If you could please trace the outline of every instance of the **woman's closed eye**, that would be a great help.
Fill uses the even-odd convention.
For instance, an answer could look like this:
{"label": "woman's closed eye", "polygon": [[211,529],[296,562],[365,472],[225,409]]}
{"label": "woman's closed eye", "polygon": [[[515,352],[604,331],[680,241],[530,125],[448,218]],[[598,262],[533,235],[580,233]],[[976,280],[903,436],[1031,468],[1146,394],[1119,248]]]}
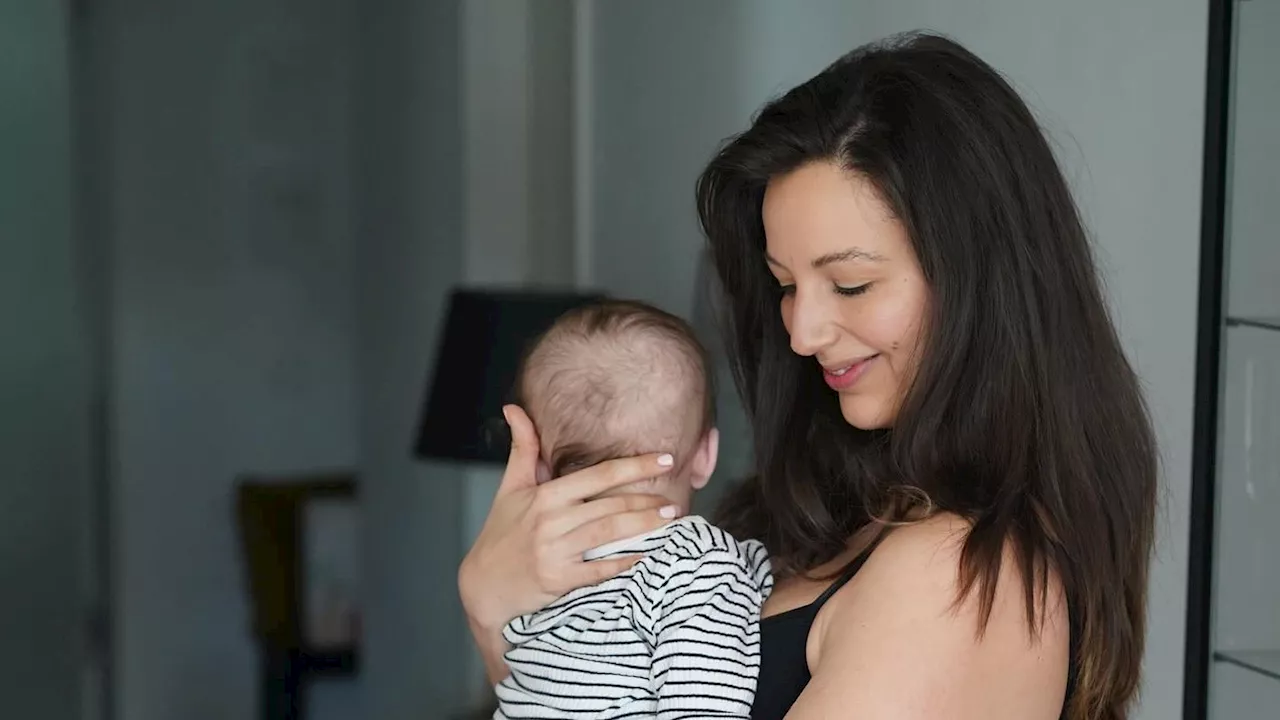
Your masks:
{"label": "woman's closed eye", "polygon": [[[872,283],[866,283],[856,286],[844,286],[837,284],[833,284],[833,291],[838,294],[844,296],[857,296],[863,294],[871,287]],[[791,296],[795,294],[796,288],[794,284],[778,286],[781,294],[785,296]]]}
{"label": "woman's closed eye", "polygon": [[855,296],[863,294],[871,287],[872,283],[868,283],[856,286],[844,286],[837,284],[834,285],[834,289],[837,294],[845,296]]}

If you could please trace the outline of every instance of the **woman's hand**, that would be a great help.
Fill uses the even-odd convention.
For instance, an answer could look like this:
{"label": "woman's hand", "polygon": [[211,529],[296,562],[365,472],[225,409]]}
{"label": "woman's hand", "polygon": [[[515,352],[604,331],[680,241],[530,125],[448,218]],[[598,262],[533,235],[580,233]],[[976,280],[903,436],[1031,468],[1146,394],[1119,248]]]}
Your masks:
{"label": "woman's hand", "polygon": [[639,560],[639,556],[583,561],[583,552],[606,543],[638,535],[660,527],[675,517],[679,509],[661,496],[639,495],[596,497],[609,489],[669,472],[673,463],[671,456],[653,454],[604,462],[540,485],[536,482],[539,442],[531,421],[519,407],[510,404],[503,409],[513,438],[508,463],[489,514],[476,541],[460,565],[458,581],[462,602],[493,683],[506,676],[501,628],[514,617],[540,609],[572,589],[600,582],[625,570]]}

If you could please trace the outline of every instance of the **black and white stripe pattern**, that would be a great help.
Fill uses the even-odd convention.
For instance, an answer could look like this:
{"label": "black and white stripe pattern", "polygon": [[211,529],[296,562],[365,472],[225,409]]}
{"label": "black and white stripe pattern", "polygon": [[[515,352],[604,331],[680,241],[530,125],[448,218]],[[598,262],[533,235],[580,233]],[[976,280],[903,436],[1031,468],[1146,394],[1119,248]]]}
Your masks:
{"label": "black and white stripe pattern", "polygon": [[666,720],[705,718],[749,718],[759,667],[759,612],[773,585],[766,551],[758,541],[741,542],[699,517],[686,517],[650,535],[603,548],[594,557],[644,553],[646,557],[621,576],[567,594],[540,612],[517,618],[503,632],[512,649],[505,655],[511,675],[495,688],[500,705],[495,720],[534,718],[579,719],[659,718]]}

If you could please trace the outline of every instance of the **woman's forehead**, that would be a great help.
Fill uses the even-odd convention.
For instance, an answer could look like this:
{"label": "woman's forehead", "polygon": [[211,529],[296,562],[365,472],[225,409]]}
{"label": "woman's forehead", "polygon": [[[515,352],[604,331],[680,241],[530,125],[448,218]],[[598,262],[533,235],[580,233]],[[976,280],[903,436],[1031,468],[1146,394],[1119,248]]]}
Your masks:
{"label": "woman's forehead", "polygon": [[895,255],[906,238],[901,226],[881,199],[870,181],[830,163],[812,163],[773,180],[767,186],[762,208],[767,260],[796,272],[800,265],[815,267],[847,262],[882,262]]}

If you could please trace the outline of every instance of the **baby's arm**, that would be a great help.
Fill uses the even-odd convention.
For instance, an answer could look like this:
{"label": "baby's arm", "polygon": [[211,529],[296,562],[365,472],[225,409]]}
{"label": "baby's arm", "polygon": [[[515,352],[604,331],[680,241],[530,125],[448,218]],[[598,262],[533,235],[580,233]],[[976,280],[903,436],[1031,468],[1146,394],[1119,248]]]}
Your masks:
{"label": "baby's arm", "polygon": [[759,669],[760,653],[759,614],[768,589],[767,562],[759,545],[736,547],[716,547],[699,554],[669,555],[670,565],[661,587],[661,598],[657,604],[653,680],[657,695],[658,717],[663,720],[706,718],[749,718]]}

